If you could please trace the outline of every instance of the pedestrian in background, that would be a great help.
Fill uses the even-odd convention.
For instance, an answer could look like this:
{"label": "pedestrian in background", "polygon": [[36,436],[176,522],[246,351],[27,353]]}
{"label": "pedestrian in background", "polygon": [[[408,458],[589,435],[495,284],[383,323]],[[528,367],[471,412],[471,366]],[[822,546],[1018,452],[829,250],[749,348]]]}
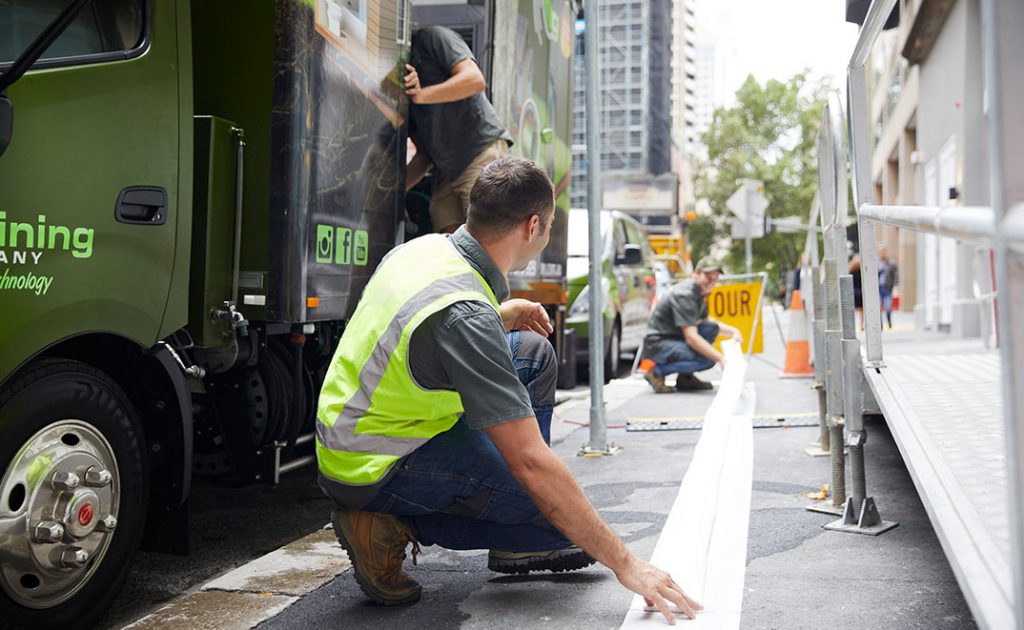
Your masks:
{"label": "pedestrian in background", "polygon": [[864,330],[863,313],[863,299],[861,269],[861,262],[859,256],[854,255],[849,262],[848,273],[852,274],[853,284],[853,289],[854,305],[860,330]]}
{"label": "pedestrian in background", "polygon": [[885,314],[888,328],[892,329],[892,320],[893,292],[898,282],[898,266],[887,257],[887,252],[885,248],[879,249],[878,276],[878,282],[881,308]]}

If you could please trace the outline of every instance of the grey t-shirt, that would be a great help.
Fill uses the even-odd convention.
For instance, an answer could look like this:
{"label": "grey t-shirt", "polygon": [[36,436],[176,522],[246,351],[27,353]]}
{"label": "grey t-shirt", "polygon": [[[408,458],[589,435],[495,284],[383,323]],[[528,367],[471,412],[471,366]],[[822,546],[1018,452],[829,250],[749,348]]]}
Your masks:
{"label": "grey t-shirt", "polygon": [[[512,138],[502,124],[484,93],[479,93],[465,99],[448,103],[422,105],[411,104],[412,127],[410,133],[419,151],[428,154],[442,180],[454,180],[479,153],[498,138],[504,138],[511,146]],[[441,26],[429,26],[414,32],[411,45],[411,65],[416,68],[421,86],[425,87],[442,83],[450,77],[455,65],[466,59],[474,59],[472,52],[461,37],[451,29]]]}
{"label": "grey t-shirt", "polygon": [[[426,319],[413,334],[409,346],[410,371],[414,379],[424,388],[458,391],[462,401],[465,419],[471,428],[479,429],[513,419],[534,415],[528,392],[519,380],[513,364],[503,323],[493,307],[482,302],[467,301],[456,303]],[[499,301],[505,300],[509,293],[506,280],[485,251],[463,225],[450,238],[458,251],[484,278]]]}
{"label": "grey t-shirt", "polygon": [[682,329],[687,326],[697,326],[708,318],[708,305],[695,281],[691,279],[680,282],[670,288],[654,308],[648,320],[645,341],[645,352],[654,352],[661,341],[670,339],[679,340],[684,339]]}

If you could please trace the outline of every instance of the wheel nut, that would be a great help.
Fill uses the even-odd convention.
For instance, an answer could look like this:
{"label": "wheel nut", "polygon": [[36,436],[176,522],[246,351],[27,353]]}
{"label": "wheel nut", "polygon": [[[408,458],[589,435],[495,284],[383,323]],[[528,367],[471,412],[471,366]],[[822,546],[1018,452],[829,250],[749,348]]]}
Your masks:
{"label": "wheel nut", "polygon": [[72,568],[79,568],[85,565],[89,559],[89,554],[86,550],[79,547],[69,547],[62,553],[61,560],[65,567]]}
{"label": "wheel nut", "polygon": [[81,483],[80,477],[72,472],[58,471],[53,474],[51,481],[51,485],[54,490],[61,491],[72,491],[78,488]]}
{"label": "wheel nut", "polygon": [[62,539],[64,535],[64,527],[59,523],[51,521],[43,521],[38,524],[35,529],[35,537],[38,542],[43,543],[55,543]]}
{"label": "wheel nut", "polygon": [[111,532],[116,528],[117,524],[117,520],[115,516],[111,515],[107,515],[97,523],[96,529],[101,532]]}
{"label": "wheel nut", "polygon": [[89,468],[85,474],[85,484],[90,487],[105,487],[111,483],[112,475],[108,470],[95,466]]}

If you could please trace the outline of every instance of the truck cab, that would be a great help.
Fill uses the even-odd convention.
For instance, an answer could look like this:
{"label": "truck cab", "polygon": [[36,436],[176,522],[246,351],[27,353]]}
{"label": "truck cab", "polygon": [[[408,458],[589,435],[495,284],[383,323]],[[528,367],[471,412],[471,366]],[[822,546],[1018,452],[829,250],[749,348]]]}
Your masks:
{"label": "truck cab", "polygon": [[[408,237],[404,187],[408,108],[400,81],[416,13],[426,20],[459,4],[434,7],[405,0],[220,0],[11,0],[0,5],[0,421],[0,618],[19,627],[89,626],[109,607],[138,547],[187,553],[188,494],[195,477],[223,485],[273,483],[287,471],[312,463],[316,400],[327,364],[368,279],[385,254]],[[492,99],[516,140],[514,151],[545,164],[559,189],[559,208],[567,207],[573,2],[465,3],[476,14],[484,67],[521,65],[521,72],[490,76]],[[545,303],[559,323],[564,309],[564,215],[547,251],[514,283],[516,291]]]}

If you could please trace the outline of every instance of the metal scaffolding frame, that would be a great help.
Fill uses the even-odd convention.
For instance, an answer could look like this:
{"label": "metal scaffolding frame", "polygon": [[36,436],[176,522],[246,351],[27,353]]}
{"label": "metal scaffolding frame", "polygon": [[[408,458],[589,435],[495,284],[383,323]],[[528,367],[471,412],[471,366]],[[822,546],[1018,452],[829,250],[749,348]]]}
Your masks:
{"label": "metal scaffolding frame", "polygon": [[[854,199],[860,245],[866,347],[863,355],[852,331],[851,276],[839,273],[838,262],[845,249],[845,236],[839,228],[845,215],[846,167],[841,108],[834,100],[826,107],[819,139],[819,186],[825,242],[824,264],[812,271],[814,288],[824,287],[823,295],[814,295],[815,306],[825,305],[827,325],[814,327],[816,348],[823,348],[828,423],[833,430],[833,467],[842,467],[842,447],[835,444],[836,436],[849,445],[855,494],[838,529],[862,533],[882,520],[865,501],[859,513],[850,514],[866,496],[863,480],[863,427],[859,417],[877,402],[884,411],[976,619],[981,627],[1024,629],[1024,353],[1024,335],[1014,328],[1014,313],[1024,313],[1024,176],[1024,117],[1015,114],[1024,97],[1017,61],[1024,56],[1024,4],[1017,0],[980,0],[990,163],[991,208],[963,207],[885,206],[871,203],[872,191],[866,58],[897,0],[873,0],[848,67],[848,127]],[[926,418],[912,410],[904,394],[908,385],[897,385],[883,358],[875,224],[896,226],[993,249],[1001,374],[991,374],[1002,394],[1002,419],[1007,487],[1004,498],[1009,531],[1008,550],[988,544],[984,524],[972,511],[949,468],[940,462],[944,456],[927,438]],[[889,410],[907,413],[903,417],[889,417]],[[993,308],[986,300],[979,308]]]}

